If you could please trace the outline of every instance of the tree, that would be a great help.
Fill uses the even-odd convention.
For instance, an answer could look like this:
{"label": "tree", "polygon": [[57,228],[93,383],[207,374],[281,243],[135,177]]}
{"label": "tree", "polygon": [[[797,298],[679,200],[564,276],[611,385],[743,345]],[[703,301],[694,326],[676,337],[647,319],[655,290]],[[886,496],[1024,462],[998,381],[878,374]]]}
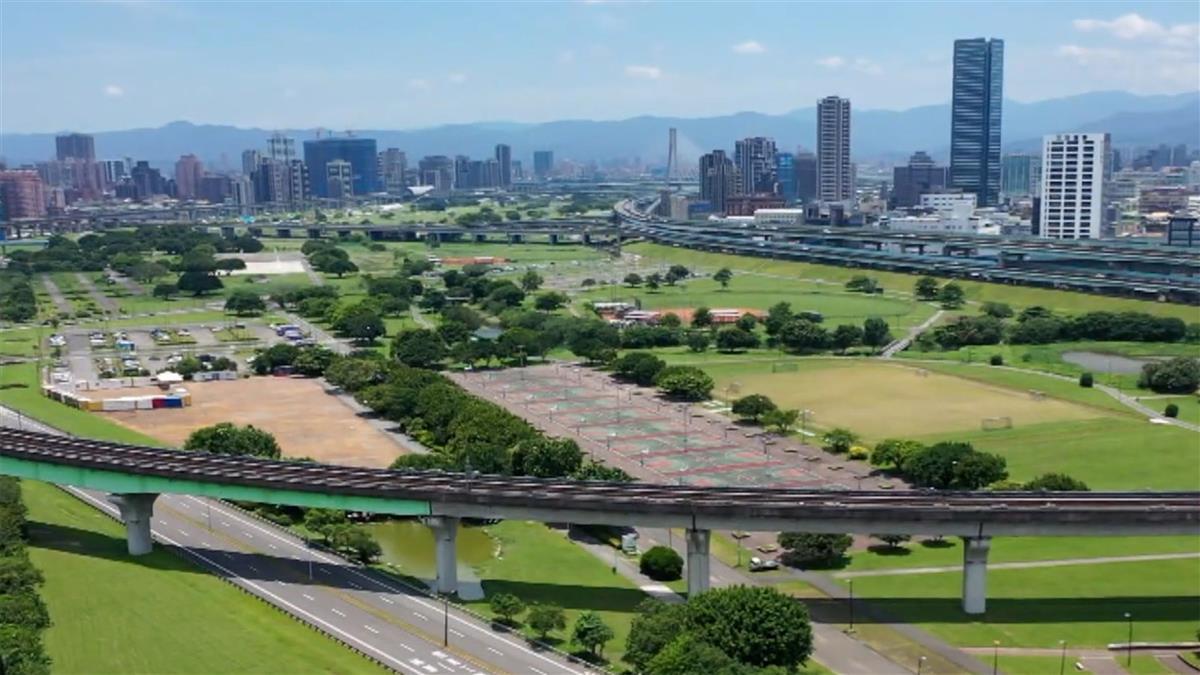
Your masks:
{"label": "tree", "polygon": [[981,310],[982,313],[998,319],[1006,319],[1014,316],[1014,311],[1008,304],[1000,302],[990,301],[982,303]]}
{"label": "tree", "polygon": [[334,526],[329,530],[328,543],[336,550],[347,553],[352,559],[361,564],[367,564],[381,555],[382,551],[380,546],[365,528],[355,525],[344,524]]}
{"label": "tree", "polygon": [[542,311],[552,312],[567,304],[570,300],[566,295],[560,292],[553,291],[538,295],[535,299],[534,304],[535,308]]}
{"label": "tree", "polygon": [[656,599],[647,599],[638,605],[637,612],[632,621],[626,643],[626,649],[623,659],[633,665],[637,672],[647,672],[649,662],[669,644],[687,630],[686,619],[686,604],[668,604]]}
{"label": "tree", "polygon": [[1177,418],[1179,413],[1179,408],[1177,404],[1173,403],[1170,403],[1165,406],[1163,415],[1167,418]]}
{"label": "tree", "polygon": [[701,369],[690,366],[668,366],[662,370],[656,378],[655,384],[663,394],[669,397],[691,401],[700,401],[708,399],[714,384],[712,378]]}
{"label": "tree", "polygon": [[223,258],[215,261],[215,270],[225,272],[227,276],[231,275],[233,271],[243,270],[247,268],[245,261],[239,258]]}
{"label": "tree", "polygon": [[359,343],[372,343],[378,338],[386,335],[386,325],[383,319],[369,302],[361,302],[343,308],[337,312],[331,327],[340,334]]}
{"label": "tree", "polygon": [[177,287],[180,291],[189,292],[198,297],[206,293],[222,288],[223,284],[220,279],[207,272],[197,271],[185,271],[180,276],[176,284]]}
{"label": "tree", "polygon": [[1152,362],[1144,365],[1138,381],[1138,388],[1148,388],[1159,393],[1186,394],[1194,392],[1200,384],[1200,359],[1185,357],[1177,357],[1168,361],[1162,362]]}
{"label": "tree", "polygon": [[401,332],[394,337],[391,347],[391,356],[406,366],[421,368],[429,368],[441,362],[446,356],[446,347],[436,333],[427,329],[415,329]]}
{"label": "tree", "polygon": [[544,282],[543,278],[539,273],[531,269],[526,271],[520,280],[520,288],[527,293],[531,293],[539,289]]}
{"label": "tree", "polygon": [[655,272],[645,277],[645,283],[648,289],[653,292],[658,290],[663,281],[663,276],[659,273]]}
{"label": "tree", "polygon": [[601,656],[604,645],[614,637],[614,632],[602,619],[596,612],[588,610],[582,613],[577,619],[573,629],[572,640],[594,656]]}
{"label": "tree", "polygon": [[672,312],[668,312],[662,315],[658,324],[662,327],[674,329],[682,327],[682,321],[678,315]]}
{"label": "tree", "polygon": [[727,289],[730,282],[733,277],[732,271],[727,267],[723,267],[713,275],[713,279],[719,283],[723,289]]}
{"label": "tree", "polygon": [[240,316],[244,315],[261,313],[266,310],[266,304],[258,294],[253,291],[242,289],[236,289],[227,298],[224,308],[226,312],[232,312]]}
{"label": "tree", "polygon": [[832,346],[841,353],[845,353],[847,349],[862,343],[863,339],[864,331],[857,326],[852,324],[842,324],[837,327],[832,334],[830,340]]}
{"label": "tree", "polygon": [[1092,388],[1094,384],[1094,375],[1089,372],[1085,372],[1080,375],[1079,382],[1079,386],[1085,388]]}
{"label": "tree", "polygon": [[938,294],[938,301],[944,309],[956,309],[962,306],[965,301],[965,294],[961,286],[954,282],[950,282],[941,288]]}
{"label": "tree", "polygon": [[498,593],[489,598],[489,606],[492,612],[501,618],[501,622],[507,625],[515,625],[515,617],[525,611],[526,607],[524,602],[518,597],[512,594],[506,593]]}
{"label": "tree", "polygon": [[829,343],[829,336],[826,330],[817,324],[806,319],[794,319],[783,325],[778,334],[778,341],[788,349],[799,352],[825,349]]}
{"label": "tree", "polygon": [[639,274],[635,273],[628,273],[624,278],[623,283],[630,287],[635,287],[639,286],[643,283],[643,279]]}
{"label": "tree", "polygon": [[179,290],[178,286],[173,283],[163,283],[161,284],[156,284],[153,289],[152,294],[154,298],[161,298],[165,300],[170,300],[173,296],[178,294]]}
{"label": "tree", "polygon": [[1023,484],[1022,489],[1030,491],[1090,491],[1086,483],[1061,473],[1045,473]]}
{"label": "tree", "polygon": [[302,349],[296,357],[292,364],[296,373],[308,377],[321,377],[336,356],[332,350],[319,346],[312,346]]}
{"label": "tree", "polygon": [[889,344],[892,339],[888,323],[880,318],[872,317],[865,320],[863,325],[862,338],[863,344],[877,349]]}
{"label": "tree", "polygon": [[778,409],[764,414],[762,421],[763,425],[775,430],[778,433],[784,435],[790,434],[793,429],[800,418],[800,411],[793,409]]}
{"label": "tree", "polygon": [[778,544],[785,549],[785,553],[781,558],[784,563],[790,566],[805,568],[822,568],[836,566],[842,562],[846,552],[852,544],[852,538],[845,534],[828,534],[794,533],[785,532],[778,536]]}
{"label": "tree", "polygon": [[727,675],[745,671],[735,660],[716,647],[700,640],[690,633],[684,633],[679,635],[654,656],[646,666],[646,672],[655,675],[695,675],[699,673],[710,675]]}
{"label": "tree", "polygon": [[278,459],[282,453],[273,435],[251,425],[240,428],[227,421],[193,431],[184,443],[184,450],[201,451],[213,454],[246,455]]}
{"label": "tree", "polygon": [[699,331],[692,331],[687,334],[686,341],[689,350],[696,353],[700,353],[706,351],[710,344],[711,338],[707,332]]}
{"label": "tree", "polygon": [[934,278],[929,276],[923,276],[918,279],[914,285],[914,295],[920,300],[932,300],[938,297],[939,287],[938,281]]}
{"label": "tree", "polygon": [[897,439],[886,439],[876,444],[871,453],[869,461],[873,466],[884,467],[892,467],[902,471],[906,460],[915,453],[923,449],[924,445],[916,441]]}
{"label": "tree", "polygon": [[853,432],[847,429],[841,427],[832,429],[824,434],[823,439],[823,449],[829,452],[837,454],[843,454],[849,451],[852,446],[859,440],[859,436]]}
{"label": "tree", "polygon": [[345,274],[359,272],[358,265],[347,259],[337,258],[333,258],[321,266],[320,271],[331,274],[335,274],[338,278],[342,278]]}
{"label": "tree", "polygon": [[714,646],[740,663],[758,667],[777,666],[788,669],[803,666],[813,651],[813,636],[807,611],[804,605],[773,588],[763,587],[733,586],[714,590],[689,599],[686,608],[687,624],[697,639]]}
{"label": "tree", "polygon": [[550,632],[565,629],[566,625],[566,618],[563,608],[555,604],[549,603],[543,604],[539,603],[531,606],[527,618],[527,623],[539,636],[543,641],[547,639]]}
{"label": "tree", "polygon": [[613,467],[594,461],[589,461],[573,474],[572,478],[576,480],[585,481],[628,482],[632,482],[633,478],[623,470],[618,467]]}
{"label": "tree", "polygon": [[728,326],[718,331],[716,337],[716,344],[719,351],[726,352],[734,352],[758,347],[759,343],[758,337],[754,334],[736,326]]}
{"label": "tree", "polygon": [[626,353],[612,362],[611,367],[616,376],[643,386],[648,386],[654,383],[655,379],[666,366],[665,362],[660,358],[648,352],[635,352]]}
{"label": "tree", "polygon": [[639,568],[641,572],[652,579],[659,581],[669,581],[681,578],[683,567],[683,559],[674,549],[660,545],[651,548],[641,555],[639,562]]}
{"label": "tree", "polygon": [[688,278],[690,275],[690,271],[685,266],[678,264],[673,264],[668,269],[665,276],[665,280],[668,285],[675,285],[676,282]]}
{"label": "tree", "polygon": [[741,329],[752,333],[757,328],[759,321],[758,317],[754,313],[747,312],[737,319],[736,326]]}
{"label": "tree", "polygon": [[899,549],[900,545],[911,540],[911,535],[899,534],[872,534],[870,536],[883,542],[887,548],[892,550]]}
{"label": "tree", "polygon": [[945,489],[974,490],[1006,478],[1008,474],[1004,458],[992,454],[977,452],[971,444],[959,442],[941,442],[909,457],[904,464],[904,472],[909,479],[918,486]]}
{"label": "tree", "polygon": [[765,328],[768,335],[773,336],[779,334],[783,327],[794,319],[795,316],[791,309],[790,303],[784,302],[779,302],[768,309],[767,315],[764,321]]}
{"label": "tree", "polygon": [[571,439],[540,436],[521,441],[512,447],[512,474],[517,475],[525,475],[546,478],[570,476],[579,470],[583,462],[583,454],[577,443]]}
{"label": "tree", "polygon": [[699,307],[692,313],[691,325],[696,328],[706,328],[711,326],[713,321],[710,310],[706,307]]}
{"label": "tree", "polygon": [[760,394],[750,394],[734,401],[731,407],[731,412],[739,418],[757,423],[764,415],[779,408],[768,396]]}
{"label": "tree", "polygon": [[167,275],[169,271],[164,265],[154,262],[147,261],[135,265],[131,271],[131,276],[139,281],[143,283],[152,283],[156,280]]}

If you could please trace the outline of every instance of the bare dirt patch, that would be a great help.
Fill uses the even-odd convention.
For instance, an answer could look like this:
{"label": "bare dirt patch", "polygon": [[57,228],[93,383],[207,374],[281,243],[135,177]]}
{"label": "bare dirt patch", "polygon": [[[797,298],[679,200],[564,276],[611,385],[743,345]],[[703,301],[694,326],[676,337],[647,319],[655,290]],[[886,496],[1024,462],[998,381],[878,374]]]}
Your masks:
{"label": "bare dirt patch", "polygon": [[[693,314],[696,308],[664,308],[662,309],[654,309],[663,315],[670,313],[677,315],[683,323],[690,324],[692,319]],[[710,312],[721,310],[723,311],[736,310],[739,317],[748,313],[760,318],[766,316],[765,312],[759,309],[738,307],[726,307],[709,307]]]}
{"label": "bare dirt patch", "polygon": [[473,264],[500,264],[508,262],[508,258],[491,256],[471,256],[467,257],[440,257],[442,265],[463,266]]}
{"label": "bare dirt patch", "polygon": [[[369,467],[386,467],[404,451],[395,441],[358,416],[335,397],[326,393],[318,381],[298,378],[257,377],[227,382],[183,383],[192,395],[193,405],[185,408],[99,413],[123,425],[175,445],[181,445],[193,430],[221,422],[232,422],[240,425],[251,424],[274,434],[287,457],[308,457],[324,463]],[[159,393],[157,388],[126,388],[87,392],[89,397],[104,398]]]}

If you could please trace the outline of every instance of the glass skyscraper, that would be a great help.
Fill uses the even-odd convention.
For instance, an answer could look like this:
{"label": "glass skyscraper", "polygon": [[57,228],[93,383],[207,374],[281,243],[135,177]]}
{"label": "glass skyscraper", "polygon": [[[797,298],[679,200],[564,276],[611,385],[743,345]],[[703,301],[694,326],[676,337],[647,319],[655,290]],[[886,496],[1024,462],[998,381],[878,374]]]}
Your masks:
{"label": "glass skyscraper", "polygon": [[328,198],[333,196],[329,187],[326,165],[331,161],[342,160],[350,163],[353,195],[367,195],[377,190],[377,176],[378,162],[375,139],[361,138],[324,138],[304,142],[304,160],[309,169],[312,193],[317,197]]}
{"label": "glass skyscraper", "polygon": [[953,64],[952,125],[950,180],[951,186],[976,195],[978,206],[995,206],[998,202],[1001,185],[1001,116],[1003,73],[1003,40],[976,38],[955,41]]}
{"label": "glass skyscraper", "polygon": [[787,204],[794,204],[797,199],[797,186],[794,156],[792,153],[782,152],[775,154],[775,178],[778,194],[784,198]]}

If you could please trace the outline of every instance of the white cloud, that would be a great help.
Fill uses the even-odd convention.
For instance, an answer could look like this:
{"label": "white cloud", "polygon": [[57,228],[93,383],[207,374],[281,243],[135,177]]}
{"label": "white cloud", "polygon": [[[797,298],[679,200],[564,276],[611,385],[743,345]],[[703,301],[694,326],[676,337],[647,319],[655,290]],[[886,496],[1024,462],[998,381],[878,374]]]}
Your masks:
{"label": "white cloud", "polygon": [[105,96],[115,98],[122,97],[126,91],[120,85],[113,84],[104,85],[103,92]]}
{"label": "white cloud", "polygon": [[731,48],[735,53],[742,54],[761,54],[767,51],[765,47],[760,43],[754,40],[750,40],[735,45]]}
{"label": "white cloud", "polygon": [[859,57],[855,59],[852,66],[854,70],[867,74],[874,75],[880,75],[883,71],[882,67],[878,64],[866,58]]}
{"label": "white cloud", "polygon": [[415,89],[429,89],[429,83],[427,80],[419,78],[414,78],[409,80],[408,80],[407,84],[410,88]]}
{"label": "white cloud", "polygon": [[629,77],[640,79],[659,80],[662,76],[662,71],[660,67],[647,65],[630,65],[625,67],[625,74]]}
{"label": "white cloud", "polygon": [[1122,57],[1122,53],[1117,50],[1106,48],[1092,48],[1071,44],[1058,46],[1057,54],[1067,58],[1081,65],[1088,65],[1099,62],[1116,60]]}
{"label": "white cloud", "polygon": [[460,84],[466,82],[468,76],[464,73],[456,72],[448,75],[448,81],[453,84]]}
{"label": "white cloud", "polygon": [[1139,40],[1160,41],[1166,44],[1176,46],[1191,46],[1200,41],[1200,23],[1165,26],[1157,22],[1143,17],[1135,13],[1130,13],[1111,20],[1095,19],[1077,19],[1072,23],[1076,29],[1082,32],[1103,32],[1122,40]]}
{"label": "white cloud", "polygon": [[821,58],[816,61],[816,64],[829,69],[837,69],[842,67],[846,64],[846,60],[843,57],[834,55]]}

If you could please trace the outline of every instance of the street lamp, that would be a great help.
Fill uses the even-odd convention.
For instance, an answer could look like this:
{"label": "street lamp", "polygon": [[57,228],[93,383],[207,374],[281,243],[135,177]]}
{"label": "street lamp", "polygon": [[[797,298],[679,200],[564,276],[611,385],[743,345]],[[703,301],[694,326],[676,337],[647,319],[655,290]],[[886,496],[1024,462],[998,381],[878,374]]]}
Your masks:
{"label": "street lamp", "polygon": [[849,590],[849,630],[854,631],[854,602],[853,583],[853,579],[848,580]]}
{"label": "street lamp", "polygon": [[998,648],[1000,644],[998,640],[993,640],[993,662],[992,675],[997,675],[998,671]]}
{"label": "street lamp", "polygon": [[921,675],[923,667],[926,657],[922,655],[918,660],[917,675]]}
{"label": "street lamp", "polygon": [[644,467],[649,450],[647,449],[641,449],[640,463],[643,468]]}
{"label": "street lamp", "polygon": [[1060,650],[1061,648],[1060,664],[1060,668],[1059,675],[1063,675],[1065,671],[1066,647],[1066,640],[1059,640]]}
{"label": "street lamp", "polygon": [[443,646],[448,647],[448,639],[449,633],[448,624],[449,626],[448,617],[448,594],[442,594],[443,602],[444,621],[443,642]]}
{"label": "street lamp", "polygon": [[1127,667],[1131,666],[1132,655],[1133,623],[1132,614],[1129,612],[1125,612],[1124,617],[1128,623],[1127,655]]}

